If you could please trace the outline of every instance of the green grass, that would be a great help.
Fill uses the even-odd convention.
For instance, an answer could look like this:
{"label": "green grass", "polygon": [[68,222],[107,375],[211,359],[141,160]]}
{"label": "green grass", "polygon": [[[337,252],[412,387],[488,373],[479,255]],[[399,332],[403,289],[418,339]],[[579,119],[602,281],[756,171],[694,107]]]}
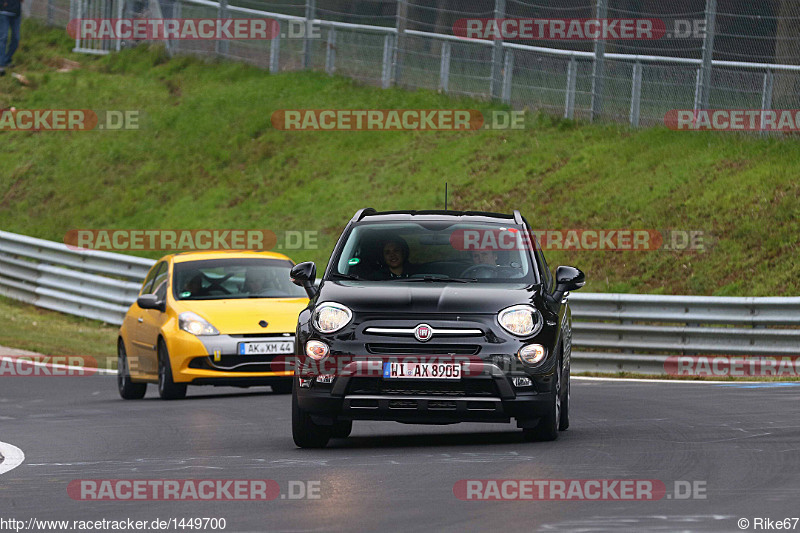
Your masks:
{"label": "green grass", "polygon": [[0,331],[0,346],[5,346],[28,350],[53,356],[62,356],[69,355],[94,357],[102,369],[116,364],[116,341],[118,328],[89,319],[79,318],[21,303],[4,297],[0,297],[0,314],[3,318],[4,326]]}
{"label": "green grass", "polygon": [[[741,135],[675,132],[662,128],[634,130],[615,124],[586,125],[529,112],[524,131],[432,132],[283,132],[270,126],[274,110],[297,108],[447,108],[502,109],[486,102],[452,98],[429,91],[382,90],[317,72],[269,73],[246,65],[167,57],[162,49],[141,47],[106,57],[77,56],[69,52],[73,44],[63,33],[26,21],[22,47],[15,59],[32,86],[25,87],[9,76],[0,79],[0,107],[120,109],[140,110],[143,117],[138,131],[46,132],[0,132],[0,229],[61,241],[67,230],[85,228],[247,228],[320,231],[319,247],[290,253],[294,261],[315,260],[323,267],[344,225],[359,207],[370,206],[385,210],[441,208],[445,181],[449,182],[451,208],[508,212],[519,208],[536,228],[619,228],[699,230],[705,232],[706,250],[690,252],[547,252],[550,265],[573,264],[587,272],[586,291],[726,295],[796,295],[800,286],[800,262],[797,258],[800,222],[800,145],[793,139],[764,139]],[[61,57],[81,61],[81,69],[57,74]]]}

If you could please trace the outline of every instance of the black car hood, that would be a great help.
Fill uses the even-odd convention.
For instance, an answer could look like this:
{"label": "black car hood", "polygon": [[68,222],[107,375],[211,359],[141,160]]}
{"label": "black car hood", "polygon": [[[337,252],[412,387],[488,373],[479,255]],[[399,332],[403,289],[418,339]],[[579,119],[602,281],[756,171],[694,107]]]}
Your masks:
{"label": "black car hood", "polygon": [[411,282],[398,281],[380,282],[338,281],[327,280],[322,283],[316,305],[328,301],[334,301],[346,305],[354,312],[381,313],[495,313],[508,306],[526,303],[533,304],[538,300],[538,285],[515,284]]}

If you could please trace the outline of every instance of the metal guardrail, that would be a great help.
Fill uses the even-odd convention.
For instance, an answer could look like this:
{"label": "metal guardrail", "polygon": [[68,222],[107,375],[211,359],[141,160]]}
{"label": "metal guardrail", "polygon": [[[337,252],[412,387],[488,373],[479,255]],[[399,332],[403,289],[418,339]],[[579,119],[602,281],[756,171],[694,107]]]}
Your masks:
{"label": "metal guardrail", "polygon": [[[669,355],[724,354],[750,356],[800,356],[800,297],[719,297],[584,293],[573,293],[569,297],[573,315],[573,370],[578,371],[664,373],[664,363]],[[154,261],[129,255],[72,248],[64,244],[0,231],[0,294],[45,308],[120,325],[128,308],[136,298],[142,281]]]}
{"label": "metal guardrail", "polygon": [[7,232],[0,230],[0,294],[44,308],[120,325],[128,308],[136,298],[142,281],[153,264],[153,260],[121,254],[72,248],[64,244]]}
{"label": "metal guardrail", "polygon": [[[134,6],[147,6],[148,18],[161,18],[161,5],[175,17],[185,10],[203,9],[221,19],[236,16],[270,18],[283,25],[292,22],[325,28],[327,35],[314,44],[311,36],[304,37],[300,54],[299,61],[281,67],[281,48],[290,45],[280,35],[240,56],[230,50],[232,41],[216,40],[213,56],[249,61],[267,67],[274,73],[284,68],[324,68],[330,75],[337,70],[337,53],[342,71],[368,69],[373,82],[385,88],[395,85],[430,88],[462,95],[487,96],[518,107],[542,108],[572,120],[579,113],[593,120],[602,117],[627,121],[633,126],[663,124],[665,113],[672,109],[704,109],[733,106],[739,108],[771,110],[774,98],[785,103],[787,91],[774,88],[800,75],[800,66],[794,61],[746,61],[713,59],[716,0],[706,0],[702,46],[682,50],[698,57],[685,57],[676,50],[674,55],[605,52],[605,40],[595,40],[593,50],[579,50],[464,37],[439,31],[423,31],[407,27],[407,0],[398,0],[391,25],[378,25],[327,19],[317,17],[317,0],[291,4],[264,4],[264,9],[232,5],[226,0],[71,0],[71,12],[78,18],[107,17],[133,13]],[[417,52],[403,45],[407,39],[427,40],[435,44],[429,52],[419,52],[417,69],[426,72],[425,80],[403,77],[401,65]],[[121,41],[76,38],[75,51],[99,55],[120,50]],[[211,47],[202,51],[167,39],[167,51],[212,54]],[[606,19],[607,0],[596,0],[583,6],[594,10],[597,18]],[[362,46],[346,40],[346,34],[370,37],[372,44]],[[495,0],[495,18],[504,18],[506,0]],[[477,85],[455,87],[452,78],[471,78]],[[305,16],[274,12],[283,8],[298,11],[304,7]],[[325,60],[314,62],[311,58],[324,47]],[[337,11],[331,3],[320,10],[330,15]],[[626,17],[633,12],[626,9],[611,9]],[[761,56],[744,52],[738,56],[755,59]],[[383,48],[380,60],[371,52]],[[782,103],[780,109],[791,109],[796,105]],[[535,81],[540,74],[548,78],[549,82]],[[730,93],[736,94],[736,104],[730,104]],[[437,7],[424,7],[426,11],[438,12]],[[490,67],[491,73],[480,69],[478,65]],[[458,60],[460,68],[450,68]],[[461,55],[452,52],[458,46]],[[468,48],[470,57],[462,57]],[[344,17],[354,14],[339,12]]]}
{"label": "metal guardrail", "polygon": [[664,373],[664,363],[669,355],[688,355],[795,356],[800,355],[800,297],[724,297],[574,293],[569,297],[573,314],[573,366],[581,371]]}

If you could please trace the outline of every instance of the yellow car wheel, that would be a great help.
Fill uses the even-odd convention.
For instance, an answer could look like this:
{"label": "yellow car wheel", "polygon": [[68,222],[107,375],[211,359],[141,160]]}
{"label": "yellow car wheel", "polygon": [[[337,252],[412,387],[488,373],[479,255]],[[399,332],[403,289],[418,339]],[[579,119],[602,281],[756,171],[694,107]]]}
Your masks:
{"label": "yellow car wheel", "polygon": [[119,393],[122,398],[127,400],[140,399],[145,396],[147,383],[135,383],[131,381],[127,355],[123,339],[118,339],[118,363],[117,380]]}
{"label": "yellow car wheel", "polygon": [[159,339],[158,344],[158,389],[160,397],[165,400],[182,399],[186,396],[187,388],[187,384],[174,382],[169,355],[166,344],[163,339]]}

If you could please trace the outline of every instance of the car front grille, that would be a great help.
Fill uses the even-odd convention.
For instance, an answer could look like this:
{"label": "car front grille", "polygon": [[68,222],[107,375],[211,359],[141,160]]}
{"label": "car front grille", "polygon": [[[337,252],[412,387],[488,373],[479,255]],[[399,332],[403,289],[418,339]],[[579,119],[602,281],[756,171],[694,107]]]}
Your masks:
{"label": "car front grille", "polygon": [[467,379],[456,381],[399,380],[385,380],[381,378],[352,378],[348,386],[347,395],[387,395],[410,396],[433,396],[456,397],[466,396],[475,397],[481,396],[490,397],[495,397],[499,396],[497,388],[493,380],[487,379]]}
{"label": "car front grille", "polygon": [[189,364],[189,368],[221,371],[238,372],[266,372],[289,371],[294,370],[293,360],[294,356],[288,355],[273,355],[245,356],[230,354],[220,355],[219,361],[215,361],[211,356],[201,357],[192,359]]}
{"label": "car front grille", "polygon": [[480,346],[472,344],[437,344],[407,343],[367,343],[366,348],[368,353],[382,355],[476,355],[480,350]]}

